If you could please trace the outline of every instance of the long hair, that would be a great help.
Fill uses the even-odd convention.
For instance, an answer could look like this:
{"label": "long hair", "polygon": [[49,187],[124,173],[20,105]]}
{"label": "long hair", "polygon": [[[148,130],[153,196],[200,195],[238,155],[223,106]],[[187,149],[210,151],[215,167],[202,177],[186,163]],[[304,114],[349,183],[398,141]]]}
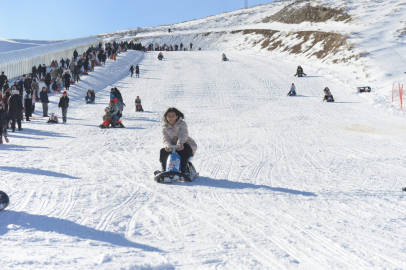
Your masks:
{"label": "long hair", "polygon": [[163,117],[163,121],[166,123],[169,123],[166,118],[168,113],[173,112],[179,117],[177,120],[177,122],[180,118],[184,119],[185,118],[183,113],[178,110],[178,109],[174,107],[172,107],[168,108],[165,112]]}

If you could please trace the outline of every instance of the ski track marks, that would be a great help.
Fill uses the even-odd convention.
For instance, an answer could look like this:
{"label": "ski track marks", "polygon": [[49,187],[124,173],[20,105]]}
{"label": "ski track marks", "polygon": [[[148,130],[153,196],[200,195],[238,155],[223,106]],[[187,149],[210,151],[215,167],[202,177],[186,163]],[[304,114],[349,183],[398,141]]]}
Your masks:
{"label": "ski track marks", "polygon": [[[121,268],[126,269],[166,268],[187,269],[362,269],[405,269],[406,236],[404,229],[406,204],[399,185],[406,174],[406,155],[398,149],[405,148],[405,120],[376,109],[346,87],[325,77],[297,78],[292,76],[296,66],[281,61],[241,52],[226,52],[232,61],[226,62],[219,61],[220,52],[164,52],[164,61],[157,61],[157,53],[128,52],[90,73],[68,91],[71,101],[67,124],[48,125],[43,118],[23,123],[24,133],[10,133],[9,156],[1,168],[4,180],[2,189],[11,196],[11,204],[7,210],[0,213],[1,266],[41,267],[47,270],[62,266],[89,269]],[[172,184],[157,184],[152,179],[153,170],[159,169],[159,150],[162,146],[161,121],[164,110],[172,105],[185,113],[190,136],[196,140],[198,148],[194,163],[201,176],[192,183]],[[129,241],[162,250],[158,252],[111,244],[108,237],[98,241],[49,232],[47,228],[72,222],[92,233],[114,233],[116,238],[124,237]],[[97,127],[102,121],[103,109],[108,105],[110,87],[117,87],[122,93],[125,104],[123,123],[127,128],[102,130]],[[43,224],[44,230],[21,226],[24,212],[37,220],[47,217],[54,218],[54,224]],[[331,104],[321,102],[323,89],[327,86],[331,89],[337,103]],[[85,104],[84,96],[88,89],[96,90],[96,104]],[[132,64],[140,64],[140,78],[130,77],[128,70]],[[141,97],[144,113],[135,112],[134,100],[137,95]],[[57,112],[58,95],[51,95],[50,112]],[[286,97],[292,82],[297,86],[298,97]],[[37,108],[35,115],[43,113]]]}

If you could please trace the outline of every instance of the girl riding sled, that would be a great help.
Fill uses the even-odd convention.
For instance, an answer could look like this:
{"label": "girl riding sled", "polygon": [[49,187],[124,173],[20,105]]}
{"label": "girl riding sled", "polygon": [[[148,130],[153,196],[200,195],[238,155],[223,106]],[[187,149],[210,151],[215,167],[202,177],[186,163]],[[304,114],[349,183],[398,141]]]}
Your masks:
{"label": "girl riding sled", "polygon": [[160,152],[160,159],[162,171],[166,171],[166,165],[167,159],[170,154],[170,151],[167,146],[174,145],[180,146],[177,152],[181,158],[181,162],[180,173],[188,173],[186,170],[189,158],[195,154],[197,149],[197,145],[195,141],[190,137],[189,137],[187,124],[184,120],[184,114],[174,107],[169,107],[165,112],[163,118],[164,123],[162,127],[162,132],[164,147]]}

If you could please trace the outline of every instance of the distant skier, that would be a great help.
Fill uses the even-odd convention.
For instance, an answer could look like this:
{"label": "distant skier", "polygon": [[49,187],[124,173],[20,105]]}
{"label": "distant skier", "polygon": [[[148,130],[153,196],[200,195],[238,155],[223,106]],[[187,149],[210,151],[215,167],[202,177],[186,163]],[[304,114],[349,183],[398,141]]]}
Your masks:
{"label": "distant skier", "polygon": [[131,77],[133,77],[134,71],[134,66],[132,65],[129,70],[131,74]]}
{"label": "distant skier", "polygon": [[194,50],[193,49],[193,45],[190,41],[190,51]]}
{"label": "distant skier", "polygon": [[297,72],[294,76],[302,77],[303,75],[307,76],[308,75],[303,72],[303,68],[299,65],[297,68]]}
{"label": "distant skier", "polygon": [[288,96],[296,96],[296,88],[293,82],[292,85],[288,94]]}
{"label": "distant skier", "polygon": [[224,52],[222,55],[222,60],[224,61],[228,61],[227,57],[226,56]]}
{"label": "distant skier", "polygon": [[158,55],[158,59],[161,60],[164,58],[162,53],[161,51]]}

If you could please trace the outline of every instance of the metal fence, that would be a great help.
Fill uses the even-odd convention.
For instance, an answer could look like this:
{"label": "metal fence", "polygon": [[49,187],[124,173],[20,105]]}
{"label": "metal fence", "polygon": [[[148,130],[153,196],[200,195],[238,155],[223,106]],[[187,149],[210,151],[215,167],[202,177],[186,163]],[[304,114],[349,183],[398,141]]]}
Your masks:
{"label": "metal fence", "polygon": [[80,56],[84,52],[91,46],[96,46],[99,42],[96,37],[85,37],[87,38],[82,38],[70,40],[49,45],[45,45],[19,50],[0,53],[0,71],[4,71],[6,76],[9,78],[14,78],[26,74],[30,74],[34,65],[38,67],[39,64],[45,64],[49,66],[53,60],[58,60],[58,62],[62,59],[71,58],[75,49],[76,49]]}

